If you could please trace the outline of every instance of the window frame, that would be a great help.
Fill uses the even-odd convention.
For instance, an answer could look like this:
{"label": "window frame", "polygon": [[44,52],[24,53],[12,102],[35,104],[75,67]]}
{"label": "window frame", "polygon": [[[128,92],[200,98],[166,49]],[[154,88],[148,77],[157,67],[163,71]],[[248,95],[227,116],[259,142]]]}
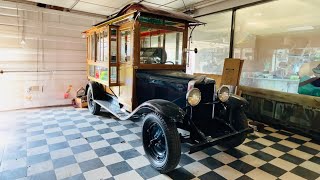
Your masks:
{"label": "window frame", "polygon": [[[179,32],[182,32],[182,55],[181,59],[182,61],[180,65],[164,64],[146,64],[140,63],[140,53],[138,53],[137,62],[136,62],[140,70],[141,69],[170,69],[185,70],[186,68],[186,53],[183,49],[187,48],[187,39],[188,31],[187,24],[185,29],[178,28],[169,26],[152,24],[151,23],[139,22],[139,33],[138,37],[140,43],[140,34],[141,27],[145,27],[150,28],[167,30]],[[141,44],[139,43],[140,44],[136,47],[139,49],[139,52],[141,48]],[[163,47],[165,48],[165,43],[163,43]],[[164,39],[165,42],[165,36],[163,39]]]}

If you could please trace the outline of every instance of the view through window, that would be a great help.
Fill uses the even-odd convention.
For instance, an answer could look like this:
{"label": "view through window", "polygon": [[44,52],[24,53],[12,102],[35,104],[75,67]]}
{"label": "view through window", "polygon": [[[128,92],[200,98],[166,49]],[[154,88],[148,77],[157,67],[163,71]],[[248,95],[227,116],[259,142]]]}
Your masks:
{"label": "view through window", "polygon": [[297,93],[315,96],[320,96],[320,20],[320,11],[316,8],[320,7],[320,1],[316,0],[300,1],[302,0],[280,0],[237,10],[236,13],[236,23],[234,45],[234,57],[244,59],[245,61],[243,68],[240,84],[248,86],[274,90],[293,93]]}
{"label": "view through window", "polygon": [[232,15],[232,11],[226,12],[204,16],[196,19],[207,24],[202,25],[195,28],[192,34],[192,38],[190,44],[191,49],[197,48],[198,50],[197,55],[192,52],[189,53],[189,70],[191,73],[220,74],[222,74],[224,59],[229,57],[230,41],[231,23]]}

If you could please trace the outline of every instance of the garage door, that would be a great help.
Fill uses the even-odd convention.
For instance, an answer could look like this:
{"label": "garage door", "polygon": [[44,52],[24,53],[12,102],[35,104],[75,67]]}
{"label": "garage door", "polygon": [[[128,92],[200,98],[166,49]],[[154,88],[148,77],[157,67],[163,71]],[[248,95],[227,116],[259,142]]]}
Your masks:
{"label": "garage door", "polygon": [[[35,7],[8,2],[0,1],[0,110],[6,110],[24,108],[58,105],[71,104],[71,100],[78,88],[85,86],[86,82],[86,45],[81,33],[95,23],[102,21],[102,19],[95,17],[91,17]],[[70,96],[65,98],[64,94],[70,90]]]}

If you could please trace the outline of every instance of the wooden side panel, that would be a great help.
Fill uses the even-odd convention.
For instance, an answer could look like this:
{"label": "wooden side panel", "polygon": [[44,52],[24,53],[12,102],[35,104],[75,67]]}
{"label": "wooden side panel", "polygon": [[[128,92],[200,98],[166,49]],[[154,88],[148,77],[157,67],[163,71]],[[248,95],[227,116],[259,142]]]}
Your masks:
{"label": "wooden side panel", "polygon": [[224,84],[229,85],[238,86],[239,84],[240,77],[243,63],[243,60],[237,59],[231,59],[227,58],[224,63],[224,67],[222,75],[221,83]]}
{"label": "wooden side panel", "polygon": [[134,76],[134,70],[132,66],[132,65],[125,64],[121,64],[119,70],[119,101],[123,104],[125,109],[129,111],[132,111],[134,107],[133,107],[132,103],[133,91],[133,82],[135,77]]}

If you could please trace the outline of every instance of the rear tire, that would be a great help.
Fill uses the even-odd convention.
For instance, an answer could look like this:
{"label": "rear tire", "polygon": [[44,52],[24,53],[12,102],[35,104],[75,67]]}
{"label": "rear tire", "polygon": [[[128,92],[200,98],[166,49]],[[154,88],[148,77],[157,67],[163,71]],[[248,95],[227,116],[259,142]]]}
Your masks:
{"label": "rear tire", "polygon": [[[234,119],[234,123],[232,124],[233,126],[237,131],[242,130],[248,128],[248,121],[246,116],[243,110],[234,110],[232,116]],[[237,136],[232,138],[225,141],[221,144],[220,145],[227,148],[233,148],[238,146],[242,144],[245,140],[247,136],[247,134],[246,133],[242,133],[238,135]]]}
{"label": "rear tire", "polygon": [[91,86],[88,89],[87,94],[88,108],[90,113],[94,115],[100,114],[99,113],[101,109],[101,106],[95,102],[94,101],[93,94],[93,90]]}
{"label": "rear tire", "polygon": [[175,122],[166,121],[163,117],[156,113],[150,113],[144,117],[144,121],[142,131],[143,145],[146,155],[150,162],[153,168],[157,170],[161,173],[166,173],[172,171],[178,164],[180,160],[181,154],[181,149],[180,138],[176,126]]}

